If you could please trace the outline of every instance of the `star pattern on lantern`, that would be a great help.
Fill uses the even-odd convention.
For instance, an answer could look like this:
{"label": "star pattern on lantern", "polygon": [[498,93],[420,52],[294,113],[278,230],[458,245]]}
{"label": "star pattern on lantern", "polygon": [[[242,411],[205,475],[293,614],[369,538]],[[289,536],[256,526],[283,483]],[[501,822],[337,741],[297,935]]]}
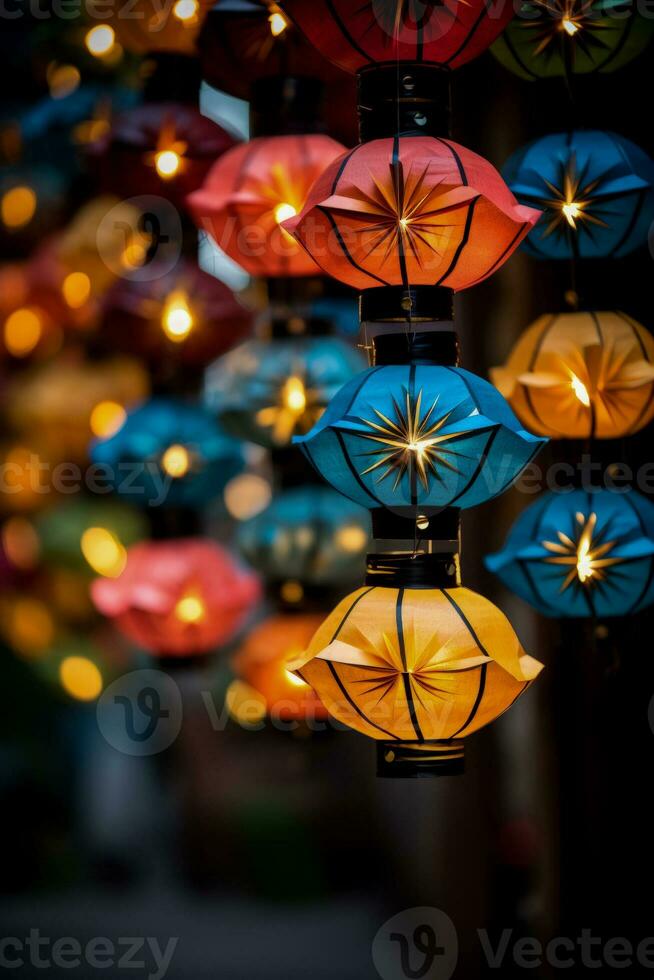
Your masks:
{"label": "star pattern on lantern", "polygon": [[453,411],[439,417],[434,414],[439,400],[438,395],[427,411],[422,415],[422,389],[414,399],[405,388],[405,403],[402,407],[393,396],[392,401],[395,414],[395,420],[389,418],[376,408],[372,407],[379,421],[360,419],[373,431],[361,433],[362,437],[381,444],[376,448],[362,455],[379,457],[363,472],[362,476],[383,468],[379,478],[379,483],[395,472],[394,491],[407,473],[412,480],[416,474],[424,489],[429,491],[429,478],[440,479],[438,465],[456,473],[460,473],[454,461],[464,456],[445,444],[467,434],[463,432],[442,433]]}
{"label": "star pattern on lantern", "polygon": [[621,558],[609,556],[617,542],[613,540],[604,540],[606,528],[597,532],[597,515],[592,511],[588,517],[579,511],[575,516],[576,526],[571,537],[562,531],[557,532],[557,541],[543,541],[541,545],[553,554],[545,559],[546,563],[560,565],[569,570],[560,587],[561,593],[572,587],[593,587],[606,580],[608,568],[620,563]]}
{"label": "star pattern on lantern", "polygon": [[557,54],[557,41],[569,42],[574,39],[575,47],[579,47],[590,58],[600,50],[609,50],[609,45],[604,43],[599,35],[604,31],[610,30],[611,25],[598,20],[597,8],[594,0],[534,0],[530,5],[530,10],[539,15],[534,19],[520,22],[520,29],[531,35],[530,40],[534,43],[533,54],[535,58],[544,55],[547,60]]}
{"label": "star pattern on lantern", "polygon": [[596,192],[601,183],[600,177],[587,181],[587,165],[578,170],[576,154],[572,153],[567,161],[560,163],[560,176],[556,185],[543,177],[543,182],[551,193],[551,197],[538,198],[537,204],[546,209],[549,217],[542,237],[546,238],[555,233],[561,234],[566,231],[577,231],[580,224],[584,225],[586,230],[590,235],[589,225],[595,225],[604,228],[610,227],[598,214],[599,207]]}

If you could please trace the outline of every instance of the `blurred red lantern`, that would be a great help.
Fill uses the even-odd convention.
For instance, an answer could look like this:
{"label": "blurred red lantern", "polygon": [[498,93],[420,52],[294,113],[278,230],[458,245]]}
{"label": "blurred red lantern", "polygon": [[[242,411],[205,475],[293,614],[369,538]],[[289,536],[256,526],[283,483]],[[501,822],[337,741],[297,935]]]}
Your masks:
{"label": "blurred red lantern", "polygon": [[200,185],[217,157],[234,145],[234,139],[223,129],[190,105],[173,103],[148,103],[122,113],[115,118],[108,133],[90,145],[88,153],[99,161],[100,179],[105,188],[120,194],[122,198],[150,194],[163,196],[182,209],[186,196]]}
{"label": "blurred red lantern", "polygon": [[426,137],[398,137],[367,142],[332,162],[313,187],[301,214],[284,222],[326,273],[358,289],[394,285],[436,285],[459,289],[473,286],[493,273],[509,257],[540,216],[540,212],[519,204],[497,171],[487,160],[451,141]]}
{"label": "blurred red lantern", "polygon": [[228,151],[212,168],[202,188],[190,196],[189,203],[197,225],[206,231],[227,254],[251,274],[271,277],[316,275],[319,271],[314,261],[283,227],[282,223],[300,212],[312,185],[328,165],[344,151],[343,146],[327,136],[315,135],[262,137]]}
{"label": "blurred red lantern", "polygon": [[259,703],[268,715],[282,720],[327,719],[328,713],[311,687],[286,668],[287,662],[303,655],[322,622],[323,616],[291,613],[270,617],[250,632],[232,661],[232,667],[238,678],[228,689],[228,705],[232,716],[239,720],[246,721],[250,712],[256,715],[256,707]]}
{"label": "blurred red lantern", "polygon": [[138,645],[160,656],[188,656],[205,652],[232,639],[260,597],[260,585],[256,576],[239,565],[229,552],[211,541],[198,538],[174,540],[141,542],[129,548],[124,569],[118,577],[96,579],[91,586],[92,597],[99,611],[115,621],[120,630]]}
{"label": "blurred red lantern", "polygon": [[252,315],[224,283],[199,268],[195,262],[181,259],[172,270],[163,268],[159,275],[155,265],[149,266],[152,277],[145,281],[138,275],[119,280],[106,296],[103,320],[103,334],[108,344],[146,358],[156,367],[167,354],[182,364],[202,365],[225,352],[250,332]]}
{"label": "blurred red lantern", "polygon": [[348,0],[280,0],[283,9],[321,53],[347,71],[355,72],[368,65],[399,61],[432,63],[449,68],[457,68],[484,52],[499,35],[514,14],[514,5],[508,0],[489,5],[485,0],[368,0],[355,4]]}

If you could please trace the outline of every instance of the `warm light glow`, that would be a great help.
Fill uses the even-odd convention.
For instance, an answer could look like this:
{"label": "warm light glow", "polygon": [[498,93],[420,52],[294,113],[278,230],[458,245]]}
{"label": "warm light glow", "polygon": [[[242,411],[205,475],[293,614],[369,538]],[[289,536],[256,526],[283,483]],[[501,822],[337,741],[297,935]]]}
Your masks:
{"label": "warm light glow", "polygon": [[590,407],[590,396],[586,386],[576,375],[572,374],[571,381],[570,383],[576,397],[585,407]]}
{"label": "warm light glow", "polygon": [[40,544],[38,536],[31,522],[23,517],[12,517],[5,522],[2,528],[2,546],[8,560],[16,567],[22,570],[32,569],[38,561],[40,549]]}
{"label": "warm light glow", "polygon": [[48,67],[47,79],[52,99],[60,99],[64,98],[76,90],[80,83],[81,79],[80,72],[75,66],[68,64],[58,65],[55,63]]}
{"label": "warm light glow", "polygon": [[306,390],[303,382],[298,376],[290,376],[285,383],[282,395],[284,404],[290,411],[300,414],[306,409]]}
{"label": "warm light glow", "polygon": [[275,11],[270,14],[269,18],[270,29],[273,37],[278,37],[288,28],[288,22],[282,12],[276,9]]}
{"label": "warm light glow", "polygon": [[187,22],[194,19],[197,15],[199,7],[197,0],[177,0],[173,7],[173,15],[179,20],[183,22]]}
{"label": "warm light glow", "polygon": [[75,309],[81,308],[88,301],[91,291],[91,281],[88,275],[82,272],[72,272],[66,276],[62,284],[62,293],[65,301],[70,308]]}
{"label": "warm light glow", "polygon": [[[297,687],[310,687],[301,678],[287,669],[285,669],[286,678],[291,684]],[[287,658],[290,660],[291,658]]]}
{"label": "warm light glow", "polygon": [[358,553],[364,549],[368,540],[368,536],[363,528],[357,525],[346,525],[336,531],[335,540],[338,548],[348,553]]}
{"label": "warm light glow", "polygon": [[579,543],[577,554],[577,572],[580,582],[583,583],[594,574],[592,558],[589,552],[591,543],[589,539],[582,537]]}
{"label": "warm light glow", "polygon": [[90,701],[96,699],[100,694],[103,688],[103,680],[99,669],[90,659],[80,656],[68,656],[61,663],[59,669],[59,677],[64,690],[75,699],[83,701]]}
{"label": "warm light glow", "polygon": [[22,357],[28,355],[35,347],[41,338],[42,332],[42,321],[38,311],[32,308],[25,307],[14,311],[6,320],[4,326],[4,340],[7,350],[16,357]]}
{"label": "warm light glow", "polygon": [[562,204],[562,211],[569,224],[572,228],[576,229],[576,220],[580,217],[582,212],[580,206],[574,202]]}
{"label": "warm light glow", "polygon": [[158,174],[163,180],[173,179],[178,172],[180,167],[181,161],[180,155],[173,150],[164,150],[156,153],[154,157],[155,166]]}
{"label": "warm light glow", "polygon": [[580,28],[578,24],[574,21],[568,17],[564,17],[561,22],[562,29],[570,36],[574,36]]}
{"label": "warm light glow", "polygon": [[44,653],[53,641],[55,631],[52,617],[46,605],[39,600],[28,597],[18,597],[12,601],[9,621],[7,625],[7,631],[9,642],[19,653],[27,657],[38,657]]}
{"label": "warm light glow", "polygon": [[186,297],[184,291],[175,291],[168,298],[164,306],[162,317],[162,326],[167,336],[175,342],[183,342],[193,328],[194,322]]}
{"label": "warm light glow", "polygon": [[127,558],[126,551],[117,537],[108,529],[100,527],[90,527],[83,532],[80,543],[81,551],[90,567],[99,574],[108,577],[116,577],[121,574],[125,566]]}
{"label": "warm light glow", "polygon": [[30,222],[36,210],[37,200],[34,190],[27,186],[16,186],[7,191],[2,197],[0,205],[0,212],[2,221],[7,228],[16,229],[24,226]]}
{"label": "warm light glow", "polygon": [[127,416],[124,407],[116,402],[107,400],[99,403],[93,408],[90,417],[90,428],[94,435],[100,438],[108,438],[116,433],[121,428],[125,421]]}
{"label": "warm light glow", "polygon": [[103,57],[111,53],[115,44],[115,33],[112,27],[107,24],[100,24],[90,29],[86,35],[85,40],[86,47],[91,54],[97,57]]}
{"label": "warm light glow", "polygon": [[281,585],[280,591],[280,595],[283,600],[290,604],[295,604],[301,601],[304,595],[304,590],[300,582],[293,580],[288,580]]}
{"label": "warm light glow", "polygon": [[255,474],[246,473],[235,477],[226,484],[224,491],[224,499],[227,510],[234,519],[243,521],[253,517],[260,513],[269,505],[272,495],[270,483],[262,477]]}
{"label": "warm light glow", "polygon": [[161,460],[162,467],[167,474],[173,478],[180,478],[186,475],[190,467],[190,458],[189,453],[183,445],[179,444],[172,444],[163,454]]}
{"label": "warm light glow", "polygon": [[182,622],[188,624],[192,624],[200,622],[205,616],[206,611],[205,606],[201,598],[196,595],[188,594],[180,599],[175,606],[174,612],[177,619]]}
{"label": "warm light glow", "polygon": [[225,704],[230,717],[239,724],[245,727],[257,724],[265,718],[267,709],[265,700],[259,692],[239,679],[235,679],[228,687],[225,696]]}
{"label": "warm light glow", "polygon": [[277,222],[279,224],[293,217],[298,213],[295,207],[288,203],[281,203],[276,206],[274,210],[274,215]]}

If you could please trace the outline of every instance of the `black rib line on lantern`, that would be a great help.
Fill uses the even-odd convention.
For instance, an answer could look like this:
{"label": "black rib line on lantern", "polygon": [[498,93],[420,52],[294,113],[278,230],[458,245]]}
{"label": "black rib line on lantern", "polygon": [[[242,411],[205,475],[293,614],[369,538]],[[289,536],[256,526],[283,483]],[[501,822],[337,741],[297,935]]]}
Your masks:
{"label": "black rib line on lantern", "polygon": [[598,63],[593,71],[599,72],[606,68],[610,63],[618,57],[626,43],[634,25],[635,18],[632,10],[632,14],[627,23],[627,28],[620,37],[618,43],[614,49],[610,49],[605,61],[600,64]]}
{"label": "black rib line on lantern", "polygon": [[600,345],[603,346],[604,344],[604,339],[600,323],[596,313],[594,311],[590,311],[590,315],[596,330],[596,331]]}
{"label": "black rib line on lantern", "polygon": [[329,643],[333,643],[337,638],[346,621],[349,617],[358,603],[373,590],[377,586],[370,586],[370,587],[361,592],[353,601],[341,620]]}
{"label": "black rib line on lantern", "polygon": [[609,255],[610,258],[615,257],[629,237],[633,230],[640,216],[645,197],[646,190],[640,190],[637,194],[637,202],[631,218],[625,231],[620,239]]}
{"label": "black rib line on lantern", "polygon": [[[519,474],[510,477],[500,489],[495,493],[491,499],[494,499],[503,494],[513,483],[517,481]],[[531,463],[542,447],[542,444],[537,444],[530,455],[520,472],[523,472]]]}
{"label": "black rib line on lantern", "polygon": [[640,348],[643,358],[649,363],[651,363],[648,353],[639,331],[637,330],[634,322],[628,315],[621,311],[616,311],[616,315],[627,323],[633,333],[636,340]]}
{"label": "black rib line on lantern", "polygon": [[522,683],[522,687],[508,705],[496,716],[494,720],[495,720],[511,709],[511,708],[522,694],[530,687],[533,681],[526,681]]}
{"label": "black rib line on lantern", "polygon": [[484,275],[475,281],[479,282],[493,274],[496,269],[504,262],[506,256],[514,247],[516,242],[527,225],[527,223],[523,223],[511,241],[502,253],[491,266]]}
{"label": "black rib line on lantern", "polygon": [[[233,188],[234,192],[238,192],[249,176],[249,167],[251,162],[256,156],[261,148],[260,145],[253,142],[249,145],[241,167],[237,173]],[[236,234],[237,238],[240,237],[240,233],[243,229],[243,226],[240,213],[232,205],[228,203],[227,208],[227,214],[231,216],[235,220]],[[256,263],[261,275],[265,275],[265,270],[262,270],[262,259],[251,256],[252,260],[256,258]]]}
{"label": "black rib line on lantern", "polygon": [[488,13],[485,4],[483,9],[480,13],[475,23],[472,28],[466,36],[459,47],[447,60],[444,64],[449,66],[454,59],[469,45],[471,39]]}
{"label": "black rib line on lantern", "polygon": [[334,219],[327,209],[318,205],[318,209],[323,212],[329,221],[336,236],[337,242],[344,256],[350,263],[354,267],[364,275],[384,286],[389,286],[392,284],[387,281],[374,274],[367,271],[361,267],[351,255],[344,242],[342,236]]}
{"label": "black rib line on lantern", "polygon": [[417,716],[415,703],[411,686],[411,680],[408,673],[406,655],[406,651],[403,632],[402,609],[402,604],[404,596],[404,588],[399,588],[396,603],[396,626],[398,638],[398,645],[403,667],[403,671],[402,678],[411,722],[417,738],[420,742],[424,741],[424,737]]}
{"label": "black rib line on lantern", "polygon": [[441,588],[441,592],[450,603],[459,617],[465,625],[481,653],[486,657],[490,659],[490,656],[479,639],[474,629],[460,607],[452,597],[447,590]]}
{"label": "black rib line on lantern", "polygon": [[349,704],[366,723],[394,740],[398,740],[399,736],[395,735],[374,722],[370,719],[365,714],[354,701],[349,694],[341,680],[333,664],[329,661],[324,661],[333,677],[341,692]]}
{"label": "black rib line on lantern", "polygon": [[[418,477],[415,459],[411,460],[409,483],[410,481],[410,498],[412,506],[417,506],[418,498],[418,489],[417,485]],[[416,400],[415,389],[416,369],[416,365],[411,363],[409,373],[409,405],[414,407],[415,412]]]}
{"label": "black rib line on lantern", "polygon": [[[517,561],[518,566],[521,570],[532,593],[534,604],[540,603],[546,605],[554,615],[557,615],[557,610],[549,603],[544,600],[540,592],[537,588],[527,560],[518,558]],[[540,564],[540,558],[537,563]]]}
{"label": "black rib line on lantern", "polygon": [[480,673],[480,678],[478,691],[470,713],[464,724],[451,735],[449,739],[453,739],[458,736],[466,729],[470,726],[475,717],[481,703],[485,690],[487,668],[488,664],[484,664],[479,667]]}
{"label": "black rib line on lantern", "polygon": [[[391,164],[395,185],[396,200],[400,219],[402,217],[404,205],[404,186],[401,178],[400,145],[400,139],[399,135],[395,135],[393,140]],[[398,236],[398,259],[403,287],[408,290],[410,285],[408,274],[404,249],[404,240],[400,229]],[[402,191],[402,200],[400,200],[400,188]],[[406,317],[410,320],[410,312]]]}
{"label": "black rib line on lantern", "polygon": [[538,74],[532,71],[523,60],[513,45],[508,35],[508,32],[505,31],[501,38],[506,45],[510,53],[514,58],[518,64],[531,78],[535,80],[539,78]]}
{"label": "black rib line on lantern", "polygon": [[370,379],[383,367],[380,365],[366,371],[362,380],[356,387],[344,413],[344,417],[348,416],[356,399],[360,395]]}
{"label": "black rib line on lantern", "polygon": [[440,137],[434,137],[437,141],[448,148],[454,158],[458,168],[462,182],[466,186],[468,186],[468,180],[466,172],[461,159],[451,143],[447,140]]}
{"label": "black rib line on lantern", "polygon": [[341,449],[342,454],[348,468],[354,477],[357,483],[378,506],[383,507],[382,501],[370,490],[366,486],[351,460],[347,451],[342,435],[338,430],[334,430],[334,433]]}
{"label": "black rib line on lantern", "polygon": [[476,197],[469,203],[467,213],[466,222],[463,235],[450,264],[446,271],[435,284],[438,288],[444,281],[455,269],[463,250],[469,240],[474,210],[480,197]]}
{"label": "black rib line on lantern", "polygon": [[[532,372],[547,335],[559,317],[554,313],[546,323],[534,347],[530,361],[528,371]],[[530,386],[526,385],[522,385],[524,395],[529,408],[534,418],[542,429],[548,430],[548,426],[545,425],[539,414],[536,410],[533,401]]]}
{"label": "black rib line on lantern", "polygon": [[351,46],[355,50],[366,59],[369,64],[375,60],[361,47],[350,33],[331,0],[326,0],[326,4],[344,38]]}
{"label": "black rib line on lantern", "polygon": [[343,175],[343,174],[348,163],[359,147],[355,146],[343,159],[334,178],[331,189],[331,194],[334,195],[337,189],[339,181]]}
{"label": "black rib line on lantern", "polygon": [[453,506],[461,497],[465,495],[474,484],[478,478],[488,458],[490,450],[499,430],[498,428],[493,428],[491,432],[477,466],[474,471],[471,477],[465,486],[450,502],[448,506]]}
{"label": "black rib line on lantern", "polygon": [[650,588],[654,577],[654,559],[650,555],[649,560],[649,571],[644,585],[633,604],[629,608],[626,615],[630,615],[636,611]]}

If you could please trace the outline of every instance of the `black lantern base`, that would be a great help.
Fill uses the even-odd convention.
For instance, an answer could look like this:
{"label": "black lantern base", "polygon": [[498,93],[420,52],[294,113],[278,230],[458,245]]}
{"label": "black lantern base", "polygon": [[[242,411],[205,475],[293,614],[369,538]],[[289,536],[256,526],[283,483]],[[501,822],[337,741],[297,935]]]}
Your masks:
{"label": "black lantern base", "polygon": [[383,741],[377,742],[377,776],[388,778],[430,778],[463,774],[465,769],[464,746],[462,741],[436,740],[421,742]]}

